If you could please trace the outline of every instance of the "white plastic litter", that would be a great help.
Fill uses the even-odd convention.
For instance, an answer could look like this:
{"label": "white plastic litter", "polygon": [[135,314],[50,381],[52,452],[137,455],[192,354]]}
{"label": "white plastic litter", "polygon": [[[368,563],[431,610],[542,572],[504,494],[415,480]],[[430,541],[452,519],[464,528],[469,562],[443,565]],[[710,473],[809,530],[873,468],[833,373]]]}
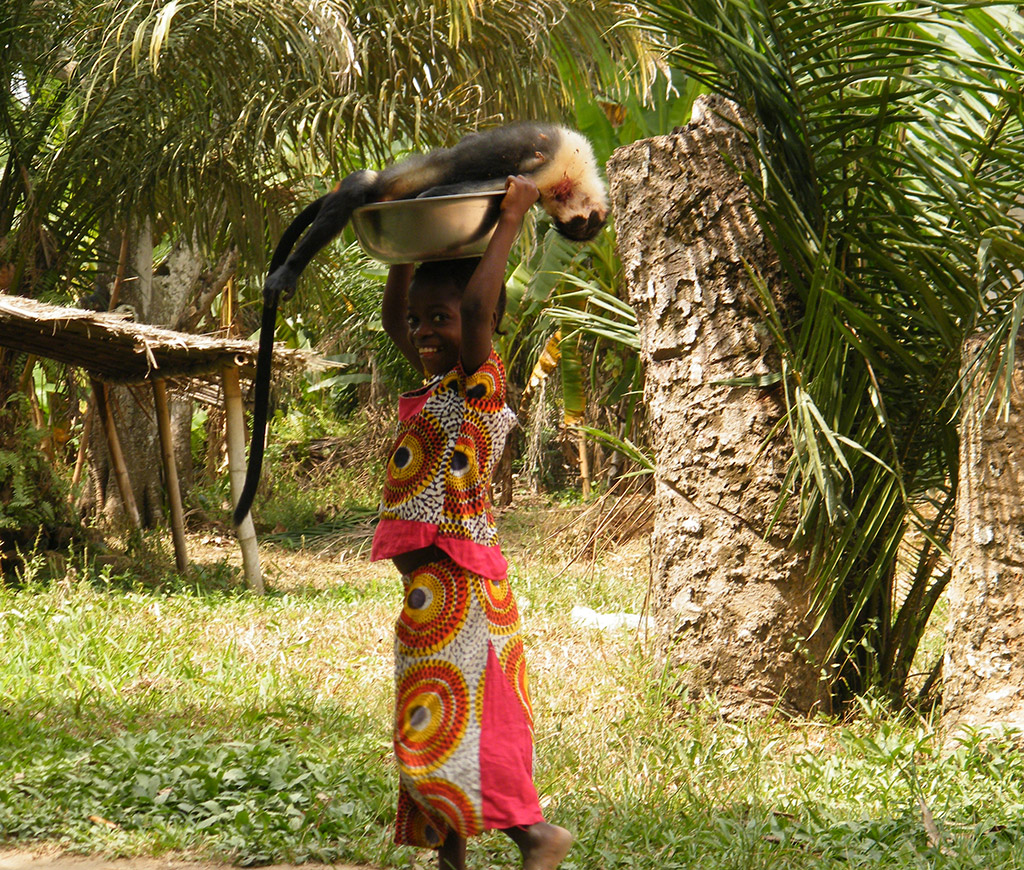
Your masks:
{"label": "white plastic litter", "polygon": [[622,628],[637,629],[641,625],[643,620],[640,615],[627,613],[618,613],[602,614],[590,608],[577,605],[572,608],[571,617],[574,624],[606,630]]}

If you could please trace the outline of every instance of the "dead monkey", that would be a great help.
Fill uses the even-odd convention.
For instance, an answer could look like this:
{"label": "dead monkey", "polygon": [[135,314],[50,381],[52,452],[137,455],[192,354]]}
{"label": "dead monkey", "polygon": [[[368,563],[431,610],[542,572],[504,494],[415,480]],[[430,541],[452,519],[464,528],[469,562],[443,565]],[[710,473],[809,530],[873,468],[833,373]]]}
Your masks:
{"label": "dead monkey", "polygon": [[539,188],[541,206],[550,214],[559,233],[575,241],[587,241],[595,237],[605,223],[608,209],[606,189],[598,171],[589,141],[578,132],[552,124],[523,122],[466,136],[453,147],[415,155],[379,171],[361,170],[346,176],[333,191],[307,206],[284,232],[274,252],[264,288],[263,310],[254,388],[254,405],[250,457],[244,486],[233,515],[238,525],[250,510],[260,476],[265,440],[274,332],[279,299],[292,296],[299,276],[314,256],[343,230],[355,209],[366,203],[469,192],[493,186],[511,175],[529,175]]}

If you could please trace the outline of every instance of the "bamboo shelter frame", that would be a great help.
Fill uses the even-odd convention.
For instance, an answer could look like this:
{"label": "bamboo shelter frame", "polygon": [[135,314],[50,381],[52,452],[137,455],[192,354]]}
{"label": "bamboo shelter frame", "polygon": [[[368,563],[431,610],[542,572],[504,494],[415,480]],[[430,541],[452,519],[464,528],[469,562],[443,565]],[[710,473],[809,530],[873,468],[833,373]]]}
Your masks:
{"label": "bamboo shelter frame", "polygon": [[[136,323],[118,314],[51,305],[30,299],[0,294],[0,346],[51,359],[84,369],[92,380],[97,410],[104,431],[118,487],[130,521],[137,527],[140,523],[114,419],[107,398],[107,385],[150,384],[153,392],[177,570],[184,571],[188,564],[182,502],[173,450],[167,394],[168,381],[185,382],[186,393],[200,381],[220,383],[226,421],[228,458],[232,500],[237,503],[245,473],[245,421],[241,382],[254,376],[257,353],[256,342],[182,333],[148,324]],[[247,586],[261,594],[264,590],[254,526],[250,513],[236,529]],[[275,375],[284,376],[325,365],[317,354],[275,347]]]}

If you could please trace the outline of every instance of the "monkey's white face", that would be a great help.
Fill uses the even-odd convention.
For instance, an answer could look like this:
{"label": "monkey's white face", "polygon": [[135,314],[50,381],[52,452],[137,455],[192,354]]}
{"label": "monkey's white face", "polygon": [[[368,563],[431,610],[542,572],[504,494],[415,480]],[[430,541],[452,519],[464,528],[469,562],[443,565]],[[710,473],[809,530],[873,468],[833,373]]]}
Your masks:
{"label": "monkey's white face", "polygon": [[599,174],[590,143],[575,131],[563,130],[561,139],[551,159],[535,173],[534,178],[540,192],[542,205],[554,219],[558,230],[564,235],[578,241],[587,241],[595,237],[605,222],[608,212],[607,196],[605,186]]}

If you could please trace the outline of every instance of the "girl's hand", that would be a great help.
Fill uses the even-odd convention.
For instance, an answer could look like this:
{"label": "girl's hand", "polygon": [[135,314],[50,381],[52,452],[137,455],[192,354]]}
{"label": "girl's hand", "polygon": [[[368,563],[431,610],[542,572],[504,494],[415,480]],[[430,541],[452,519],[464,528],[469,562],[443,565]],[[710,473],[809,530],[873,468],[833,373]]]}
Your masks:
{"label": "girl's hand", "polygon": [[531,179],[520,175],[507,177],[499,219],[485,251],[462,295],[460,306],[461,332],[460,358],[466,374],[474,372],[488,359],[492,349],[492,337],[498,325],[497,311],[498,303],[504,283],[509,254],[519,232],[524,215],[539,197],[537,186]]}
{"label": "girl's hand", "polygon": [[539,198],[539,191],[533,180],[523,175],[508,176],[505,187],[506,193],[501,204],[501,211],[503,216],[507,215],[519,223],[529,209]]}

